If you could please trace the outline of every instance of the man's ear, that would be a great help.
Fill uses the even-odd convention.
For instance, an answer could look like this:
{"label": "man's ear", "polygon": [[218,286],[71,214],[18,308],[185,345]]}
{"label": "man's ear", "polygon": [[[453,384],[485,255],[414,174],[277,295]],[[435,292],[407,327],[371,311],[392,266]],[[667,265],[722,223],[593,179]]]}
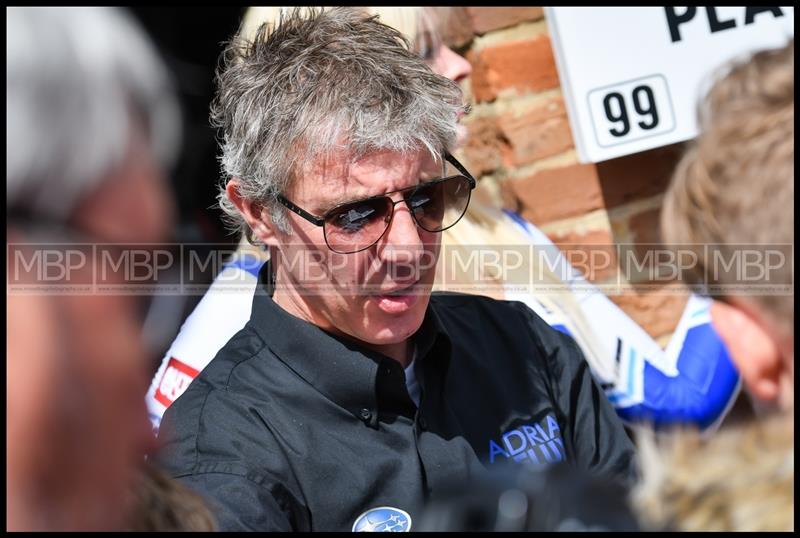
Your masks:
{"label": "man's ear", "polygon": [[713,302],[710,311],[713,325],[725,344],[745,383],[754,397],[766,402],[773,402],[781,396],[782,377],[786,375],[784,362],[777,345],[762,326],[759,320],[748,310],[716,301]]}
{"label": "man's ear", "polygon": [[279,242],[277,235],[278,231],[265,208],[260,204],[246,199],[241,196],[239,190],[240,183],[237,177],[232,177],[228,182],[226,186],[226,192],[229,199],[237,208],[256,237],[266,245],[271,246],[278,246]]}

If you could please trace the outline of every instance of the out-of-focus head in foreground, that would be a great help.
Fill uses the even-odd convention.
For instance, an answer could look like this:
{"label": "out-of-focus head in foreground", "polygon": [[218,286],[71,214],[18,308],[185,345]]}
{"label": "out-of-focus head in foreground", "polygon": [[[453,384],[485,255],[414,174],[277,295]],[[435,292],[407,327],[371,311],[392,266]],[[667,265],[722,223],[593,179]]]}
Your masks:
{"label": "out-of-focus head in foreground", "polygon": [[793,409],[794,375],[794,333],[793,259],[785,259],[783,263],[770,268],[769,281],[756,283],[785,287],[792,291],[762,294],[736,271],[720,272],[717,279],[711,269],[715,252],[725,254],[726,259],[737,259],[736,251],[772,249],[792,253],[794,238],[794,40],[783,48],[759,52],[748,61],[735,65],[712,88],[701,111],[701,134],[679,164],[665,199],[662,226],[667,243],[707,245],[706,256],[697,267],[697,274],[684,275],[688,280],[717,286],[720,291],[711,312],[714,325],[725,342],[748,388],[757,399],[775,404],[784,410]]}
{"label": "out-of-focus head in foreground", "polygon": [[[759,52],[743,62],[729,65],[711,89],[701,111],[701,132],[677,168],[665,199],[661,223],[666,241],[680,248],[692,249],[699,263],[682,276],[687,282],[705,289],[716,300],[711,309],[712,321],[741,374],[757,410],[770,412],[725,425],[709,439],[689,431],[678,432],[655,443],[651,436],[640,431],[638,450],[644,477],[633,496],[646,527],[690,531],[785,531],[794,529],[794,354],[793,350],[794,130],[794,40],[784,48]],[[719,259],[734,260],[727,268],[720,265]],[[778,253],[768,263],[765,253]]]}
{"label": "out-of-focus head in foreground", "polygon": [[[71,273],[68,285],[92,284],[94,266],[93,244],[166,241],[169,237],[174,209],[164,181],[163,165],[173,156],[179,142],[179,113],[166,70],[146,36],[127,13],[115,8],[7,8],[7,240],[19,257],[8,256],[8,275],[17,284],[41,285],[41,276],[13,262],[64,251],[59,245],[84,243],[89,262]],[[19,293],[8,290],[7,347],[7,529],[12,530],[101,530],[122,528],[127,494],[145,453],[153,444],[142,396],[146,389],[148,367],[141,340],[135,297],[100,293]]]}

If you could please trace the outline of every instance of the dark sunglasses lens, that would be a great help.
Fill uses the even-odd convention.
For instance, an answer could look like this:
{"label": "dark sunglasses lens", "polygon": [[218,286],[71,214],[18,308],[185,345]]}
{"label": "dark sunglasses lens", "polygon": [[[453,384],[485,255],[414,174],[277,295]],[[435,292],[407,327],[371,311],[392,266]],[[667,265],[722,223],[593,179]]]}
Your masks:
{"label": "dark sunglasses lens", "polygon": [[366,249],[376,242],[387,228],[392,205],[388,198],[383,197],[353,203],[339,207],[326,217],[324,228],[325,237],[328,245],[333,251],[341,253],[351,253]]}
{"label": "dark sunglasses lens", "polygon": [[411,211],[420,227],[430,232],[436,232],[444,230],[454,225],[462,217],[466,210],[470,199],[471,189],[470,181],[465,176],[455,176],[445,180],[436,182],[430,185],[424,185],[409,195],[407,202]]}

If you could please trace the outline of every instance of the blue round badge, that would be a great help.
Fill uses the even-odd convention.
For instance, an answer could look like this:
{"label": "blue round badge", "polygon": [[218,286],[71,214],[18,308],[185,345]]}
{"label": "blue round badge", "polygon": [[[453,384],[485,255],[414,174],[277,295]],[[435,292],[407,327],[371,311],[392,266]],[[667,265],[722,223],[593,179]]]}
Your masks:
{"label": "blue round badge", "polygon": [[365,512],[356,519],[352,531],[355,532],[409,532],[411,527],[412,521],[408,513],[402,510],[391,507],[380,507],[371,509]]}

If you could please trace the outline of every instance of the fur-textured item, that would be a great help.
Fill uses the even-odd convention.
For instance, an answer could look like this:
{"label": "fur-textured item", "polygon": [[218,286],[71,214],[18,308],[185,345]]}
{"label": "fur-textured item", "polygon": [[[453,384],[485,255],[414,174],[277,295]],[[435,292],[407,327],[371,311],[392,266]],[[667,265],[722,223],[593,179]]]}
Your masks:
{"label": "fur-textured item", "polygon": [[638,443],[643,479],[632,495],[632,502],[640,516],[643,528],[691,531],[794,531],[794,417],[791,413],[723,428],[707,440],[695,432],[680,431],[657,438],[650,432],[638,431]]}

